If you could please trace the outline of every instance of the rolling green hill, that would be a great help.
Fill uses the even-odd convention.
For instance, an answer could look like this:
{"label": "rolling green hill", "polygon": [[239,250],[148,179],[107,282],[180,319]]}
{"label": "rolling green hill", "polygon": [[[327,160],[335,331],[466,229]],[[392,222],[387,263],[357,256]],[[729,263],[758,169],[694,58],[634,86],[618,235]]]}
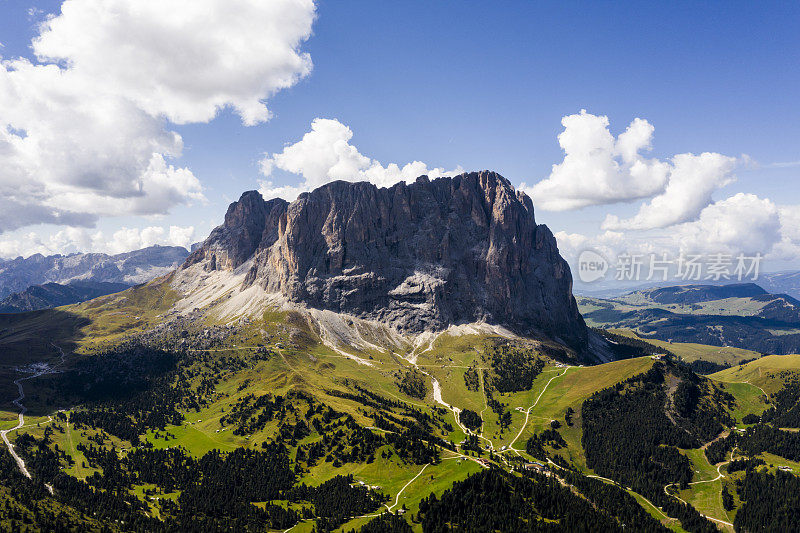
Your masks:
{"label": "rolling green hill", "polygon": [[781,389],[789,375],[800,372],[800,355],[775,355],[765,356],[753,361],[718,372],[708,377],[723,382],[746,382],[763,389],[765,393],[772,394]]}
{"label": "rolling green hill", "polygon": [[[235,523],[244,531],[258,523],[276,530],[310,531],[314,527],[345,531],[362,528],[382,511],[408,510],[399,518],[413,530],[422,531],[443,511],[430,498],[465,498],[459,483],[497,468],[513,478],[488,478],[499,498],[523,476],[526,490],[555,496],[557,490],[539,472],[551,475],[613,516],[632,513],[648,527],[700,532],[733,523],[741,499],[731,513],[721,506],[721,493],[746,475],[709,462],[705,446],[736,428],[755,427],[746,415],[761,416],[770,406],[760,386],[772,395],[780,391],[787,371],[800,370],[798,356],[770,356],[699,379],[699,397],[687,386],[688,401],[705,404],[724,431],[711,430],[675,453],[688,460],[689,484],[668,477],[657,491],[636,485],[613,469],[593,470],[594,458],[587,450],[585,409],[614,390],[641,390],[651,407],[675,418],[678,384],[695,380],[693,372],[661,355],[638,357],[585,367],[572,352],[555,342],[468,330],[440,334],[422,342],[388,346],[330,347],[308,320],[297,312],[270,310],[258,318],[225,322],[208,315],[169,316],[175,297],[161,280],[75,306],[3,318],[0,346],[8,354],[0,429],[5,430],[34,479],[24,479],[5,448],[0,471],[0,497],[20,513],[0,514],[5,526],[24,516],[43,529],[58,516],[90,529],[117,529],[186,526],[189,512],[210,531]],[[701,358],[732,364],[755,355],[745,350],[653,341],[653,349],[662,348],[689,362]],[[233,455],[239,449],[287,466],[271,476],[287,476],[285,486],[255,486],[245,467],[250,459]],[[211,509],[214,498],[202,492],[219,470],[254,492],[222,493],[225,505]],[[556,517],[533,504],[530,519],[567,526],[577,519],[580,502]],[[795,470],[798,463],[767,448],[757,453],[773,472],[780,466]],[[17,429],[16,380],[23,376],[26,412],[23,427]],[[343,514],[328,510],[325,495],[353,503]],[[104,514],[94,522],[80,517],[93,513],[92,502],[102,491]],[[656,389],[641,383],[657,369],[667,377]],[[462,424],[465,409],[480,417],[473,432]],[[47,363],[34,374],[17,370],[32,363]],[[726,450],[726,460],[743,458],[742,451]]]}
{"label": "rolling green hill", "polygon": [[695,343],[671,342],[644,337],[631,330],[625,329],[609,329],[613,333],[644,341],[655,346],[669,351],[688,363],[696,361],[705,361],[724,366],[730,366],[758,358],[762,355],[755,351],[728,346],[721,347]]}

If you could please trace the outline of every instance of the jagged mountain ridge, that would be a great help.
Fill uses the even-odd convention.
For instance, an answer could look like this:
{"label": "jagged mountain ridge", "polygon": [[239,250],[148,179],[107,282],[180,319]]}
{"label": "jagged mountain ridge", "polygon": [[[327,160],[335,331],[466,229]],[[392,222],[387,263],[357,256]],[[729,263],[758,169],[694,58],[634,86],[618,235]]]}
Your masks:
{"label": "jagged mountain ridge", "polygon": [[112,255],[101,253],[83,253],[45,256],[41,254],[35,254],[25,258],[20,257],[6,260],[0,259],[0,298],[4,298],[14,293],[25,291],[28,287],[52,282],[62,284],[66,284],[74,280],[114,283],[133,285],[146,282],[160,275],[166,274],[181,265],[190,253],[183,247],[157,245],[138,250]]}
{"label": "jagged mountain ridge", "polygon": [[501,325],[521,334],[544,334],[581,349],[587,345],[587,331],[571,292],[572,280],[568,265],[560,256],[551,230],[535,222],[532,200],[495,172],[483,171],[430,180],[424,175],[411,184],[400,183],[384,189],[365,182],[333,182],[300,196],[291,204],[279,199],[265,201],[256,190],[245,193],[228,208],[224,221],[186,261],[181,269],[184,276],[191,270],[214,271],[246,271],[240,289],[256,286],[291,303],[380,322],[405,333],[442,330],[452,325],[479,322]]}

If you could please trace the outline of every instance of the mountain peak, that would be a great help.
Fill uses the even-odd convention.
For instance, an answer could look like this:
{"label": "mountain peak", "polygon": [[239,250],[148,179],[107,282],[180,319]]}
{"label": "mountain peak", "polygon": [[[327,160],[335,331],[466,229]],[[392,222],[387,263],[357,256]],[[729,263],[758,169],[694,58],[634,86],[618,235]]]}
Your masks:
{"label": "mountain peak", "polygon": [[508,180],[494,172],[484,171],[433,179],[421,175],[416,181],[380,188],[368,182],[335,181],[299,196],[291,205],[282,200],[265,201],[253,190],[229,207],[225,221],[185,263],[184,270],[198,265],[206,271],[248,269],[242,287],[259,286],[269,293],[278,293],[292,304],[350,315],[387,324],[401,332],[437,331],[458,324],[481,322],[505,326],[519,333],[537,333],[555,337],[577,347],[585,347],[587,332],[571,293],[572,279],[567,263],[559,256],[553,234],[544,226],[536,224],[531,198],[515,190]]}

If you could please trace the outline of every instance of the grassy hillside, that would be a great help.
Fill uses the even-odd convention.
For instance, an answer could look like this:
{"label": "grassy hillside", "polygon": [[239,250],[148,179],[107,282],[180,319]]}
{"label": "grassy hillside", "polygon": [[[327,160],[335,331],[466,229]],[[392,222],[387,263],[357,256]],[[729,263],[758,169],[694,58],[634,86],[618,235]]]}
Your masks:
{"label": "grassy hillside", "polygon": [[720,347],[694,343],[670,342],[639,335],[634,331],[627,329],[613,329],[609,331],[622,335],[643,340],[654,345],[670,351],[688,363],[695,361],[707,361],[722,365],[735,365],[741,362],[757,358],[762,355],[757,352],[750,350],[728,346]]}
{"label": "grassy hillside", "polygon": [[[198,505],[181,496],[191,485],[171,486],[145,472],[131,471],[133,481],[117,479],[96,450],[112,451],[123,471],[139,467],[130,461],[139,454],[181,453],[185,464],[242,449],[260,453],[278,443],[284,447],[297,483],[316,488],[340,476],[352,476],[354,486],[378,486],[387,497],[380,509],[408,509],[404,519],[418,532],[422,525],[409,518],[424,513],[420,503],[433,493],[440,497],[457,482],[485,469],[482,461],[509,472],[518,472],[523,463],[546,461],[528,447],[529,438],[540,443],[550,465],[545,468],[565,482],[566,473],[551,462],[566,463],[585,475],[596,475],[587,465],[582,408],[588,399],[652,369],[658,359],[640,357],[594,366],[582,366],[575,353],[553,342],[469,331],[462,335],[443,334],[420,343],[384,349],[325,345],[314,325],[299,313],[270,310],[260,316],[225,324],[201,314],[179,318],[169,312],[177,296],[161,281],[88,302],[42,313],[1,317],[0,348],[6,348],[7,361],[0,429],[11,429],[17,420],[15,379],[23,375],[14,367],[34,362],[50,362],[52,371],[25,382],[26,426],[8,434],[43,481],[53,474],[31,455],[35,449],[51,450],[58,474],[104,486],[123,483],[131,500],[110,508],[144,505],[141,517],[159,520],[182,520],[176,506]],[[798,368],[800,356],[773,356],[712,375],[712,379],[736,401],[718,400],[740,428],[746,415],[760,415],[767,407],[760,386],[772,393],[779,390],[786,371]],[[726,481],[701,447],[679,450],[690,461],[694,483],[674,493],[714,519],[730,522],[733,516],[716,505]],[[699,359],[731,364],[756,356],[747,350],[648,340],[690,362]],[[312,497],[285,492],[258,503],[260,509],[283,531],[280,513],[313,508]],[[628,488],[623,493],[653,517],[677,531],[690,518],[677,508],[659,509],[650,499]],[[42,499],[79,517],[80,504],[67,498],[61,481],[54,496]],[[371,507],[357,518],[339,523],[332,529],[345,531],[365,525],[379,508]],[[464,426],[462,417],[467,409],[481,420],[474,432]],[[776,455],[763,455],[774,468],[798,464]],[[314,519],[299,520],[292,531],[312,531]],[[20,487],[24,480],[3,478],[0,471],[0,486]],[[67,348],[62,361],[57,347]],[[635,337],[634,331],[614,331]],[[159,470],[172,471],[166,462]]]}
{"label": "grassy hillside", "polygon": [[781,389],[787,377],[791,374],[800,372],[800,355],[769,355],[742,365],[738,365],[711,375],[712,379],[725,382],[745,382],[760,388],[767,394],[772,394]]}

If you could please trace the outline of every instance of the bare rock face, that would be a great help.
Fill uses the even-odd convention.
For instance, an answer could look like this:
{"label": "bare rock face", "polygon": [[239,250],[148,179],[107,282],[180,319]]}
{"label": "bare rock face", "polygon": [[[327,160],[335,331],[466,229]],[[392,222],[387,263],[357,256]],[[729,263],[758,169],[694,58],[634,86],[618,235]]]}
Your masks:
{"label": "bare rock face", "polygon": [[265,202],[255,191],[247,193],[229,208],[225,221],[187,261],[186,266],[203,261],[207,269],[234,269],[253,257],[245,284],[260,284],[268,291],[282,293],[288,300],[312,307],[385,322],[406,333],[445,329],[448,325],[481,321],[502,325],[522,334],[546,334],[581,349],[587,345],[587,330],[571,293],[572,279],[568,265],[559,255],[553,235],[545,225],[536,226],[531,199],[493,171],[432,180],[422,175],[415,183],[379,188],[369,183],[334,182],[302,195],[290,204],[278,199]]}
{"label": "bare rock face", "polygon": [[214,229],[205,242],[188,257],[184,266],[189,266],[204,260],[208,270],[232,270],[237,268],[248,260],[260,246],[270,246],[277,238],[277,227],[279,219],[285,214],[288,203],[281,199],[275,199],[265,202],[258,191],[248,191],[243,194],[238,202],[232,203],[229,207],[222,225]]}

